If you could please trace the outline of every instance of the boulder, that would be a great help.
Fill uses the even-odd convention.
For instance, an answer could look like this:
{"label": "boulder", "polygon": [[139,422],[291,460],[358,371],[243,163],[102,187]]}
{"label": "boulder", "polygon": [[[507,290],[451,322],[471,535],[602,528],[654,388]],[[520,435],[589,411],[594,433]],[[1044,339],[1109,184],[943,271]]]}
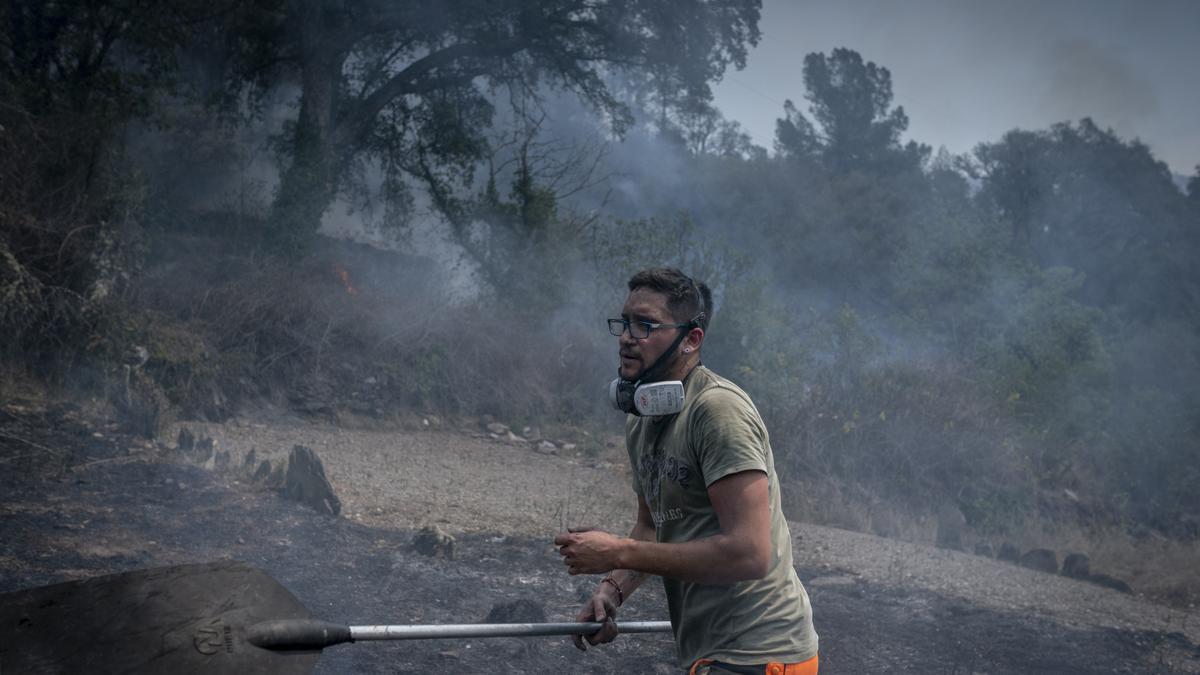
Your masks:
{"label": "boulder", "polygon": [[[546,614],[542,606],[534,600],[522,598],[515,601],[495,604],[489,612],[486,621],[488,623],[546,623]],[[520,658],[527,657],[539,649],[536,641],[531,640],[513,641],[509,655]]]}
{"label": "boulder", "polygon": [[286,463],[280,462],[272,465],[269,474],[264,483],[265,486],[272,489],[283,489],[285,482],[285,477]]}
{"label": "boulder", "polygon": [[320,512],[335,516],[340,514],[341,504],[326,476],[321,461],[311,449],[297,444],[290,453],[283,491],[285,497],[304,503]]}
{"label": "boulder", "polygon": [[1104,587],[1113,589],[1128,594],[1132,594],[1133,592],[1130,586],[1124,581],[1106,574],[1099,573],[1088,576],[1088,581]]}
{"label": "boulder", "polygon": [[265,483],[271,475],[272,471],[272,467],[270,461],[263,459],[255,471],[252,478],[253,482],[258,483]]}
{"label": "boulder", "polygon": [[936,535],[936,546],[943,549],[962,550],[962,535],[966,527],[966,518],[957,505],[947,502],[939,508]]}
{"label": "boulder", "polygon": [[1018,548],[1010,542],[1005,542],[1001,545],[996,557],[999,560],[1015,563],[1019,563],[1021,555]]}
{"label": "boulder", "polygon": [[215,440],[206,436],[202,436],[194,442],[190,455],[192,461],[198,464],[204,464],[213,459],[215,448],[218,446]]}
{"label": "boulder", "polygon": [[1089,558],[1086,554],[1075,552],[1067,555],[1063,562],[1061,575],[1076,579],[1087,580],[1090,575],[1090,562]]}
{"label": "boulder", "polygon": [[485,425],[489,433],[496,434],[502,436],[510,433],[510,430],[508,426],[497,422],[492,422]]}
{"label": "boulder", "polygon": [[194,448],[195,442],[195,438],[191,431],[185,427],[180,429],[177,441],[177,448],[180,452],[191,453]]}
{"label": "boulder", "polygon": [[994,553],[992,545],[986,542],[976,543],[974,550],[976,555],[990,558],[994,557]]}
{"label": "boulder", "polygon": [[534,600],[522,598],[512,602],[495,604],[487,615],[486,623],[546,623],[546,614],[544,608]]}
{"label": "boulder", "polygon": [[1031,550],[1022,555],[1019,562],[1020,565],[1027,568],[1052,574],[1058,574],[1059,570],[1057,557],[1054,551],[1043,548]]}
{"label": "boulder", "polygon": [[869,526],[870,531],[878,536],[888,538],[898,538],[900,534],[900,525],[894,513],[889,509],[876,507],[868,514]]}
{"label": "boulder", "polygon": [[413,538],[413,548],[418,552],[424,555],[452,560],[455,558],[455,539],[438,525],[423,527]]}

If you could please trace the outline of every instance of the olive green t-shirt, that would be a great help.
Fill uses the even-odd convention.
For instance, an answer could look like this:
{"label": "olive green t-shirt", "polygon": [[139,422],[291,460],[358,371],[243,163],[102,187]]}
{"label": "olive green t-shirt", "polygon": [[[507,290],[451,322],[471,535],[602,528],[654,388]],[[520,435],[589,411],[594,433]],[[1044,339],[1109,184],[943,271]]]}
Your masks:
{"label": "olive green t-shirt", "polygon": [[747,470],[763,471],[768,479],[771,516],[772,560],[766,577],[727,585],[707,585],[663,578],[681,666],[688,667],[697,659],[707,658],[740,665],[803,661],[817,655],[818,639],[813,627],[809,598],[794,570],[789,529],[781,511],[779,487],[767,431],[754,405],[740,388],[700,365],[686,378],[684,406],[679,414],[654,418],[628,416],[626,428],[627,447],[633,471],[633,488],[649,505],[659,542],[684,542],[719,534],[720,526],[706,489],[721,478]]}

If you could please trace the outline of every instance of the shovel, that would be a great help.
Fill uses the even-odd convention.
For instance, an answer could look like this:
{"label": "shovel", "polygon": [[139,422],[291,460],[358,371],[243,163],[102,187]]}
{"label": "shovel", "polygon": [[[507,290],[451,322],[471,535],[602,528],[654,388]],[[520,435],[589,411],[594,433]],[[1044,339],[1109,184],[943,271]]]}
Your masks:
{"label": "shovel", "polygon": [[[261,570],[243,563],[231,561],[159,568],[86,579],[0,595],[0,672],[34,673],[117,672],[130,673],[201,673],[295,674],[311,673],[323,648],[349,641],[568,635],[594,634],[602,623],[567,623],[349,626],[318,620],[285,588]],[[670,622],[621,622],[620,633],[671,632]]]}

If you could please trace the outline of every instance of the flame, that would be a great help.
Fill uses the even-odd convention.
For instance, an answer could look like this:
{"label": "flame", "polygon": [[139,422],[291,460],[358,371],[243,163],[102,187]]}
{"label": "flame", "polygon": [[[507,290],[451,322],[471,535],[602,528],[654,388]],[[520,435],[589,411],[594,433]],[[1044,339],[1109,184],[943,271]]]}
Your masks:
{"label": "flame", "polygon": [[336,275],[342,283],[349,295],[358,295],[359,291],[353,284],[347,270],[339,264],[334,264],[333,268]]}

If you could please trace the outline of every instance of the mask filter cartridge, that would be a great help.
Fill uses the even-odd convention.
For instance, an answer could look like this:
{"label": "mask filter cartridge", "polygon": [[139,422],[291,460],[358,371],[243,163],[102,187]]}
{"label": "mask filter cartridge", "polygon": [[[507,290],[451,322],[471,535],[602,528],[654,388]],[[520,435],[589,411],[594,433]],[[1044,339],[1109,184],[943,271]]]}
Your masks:
{"label": "mask filter cartridge", "polygon": [[676,380],[639,384],[618,378],[612,381],[609,389],[610,401],[617,410],[642,416],[661,416],[675,414],[681,411],[684,403],[684,393],[683,382]]}

